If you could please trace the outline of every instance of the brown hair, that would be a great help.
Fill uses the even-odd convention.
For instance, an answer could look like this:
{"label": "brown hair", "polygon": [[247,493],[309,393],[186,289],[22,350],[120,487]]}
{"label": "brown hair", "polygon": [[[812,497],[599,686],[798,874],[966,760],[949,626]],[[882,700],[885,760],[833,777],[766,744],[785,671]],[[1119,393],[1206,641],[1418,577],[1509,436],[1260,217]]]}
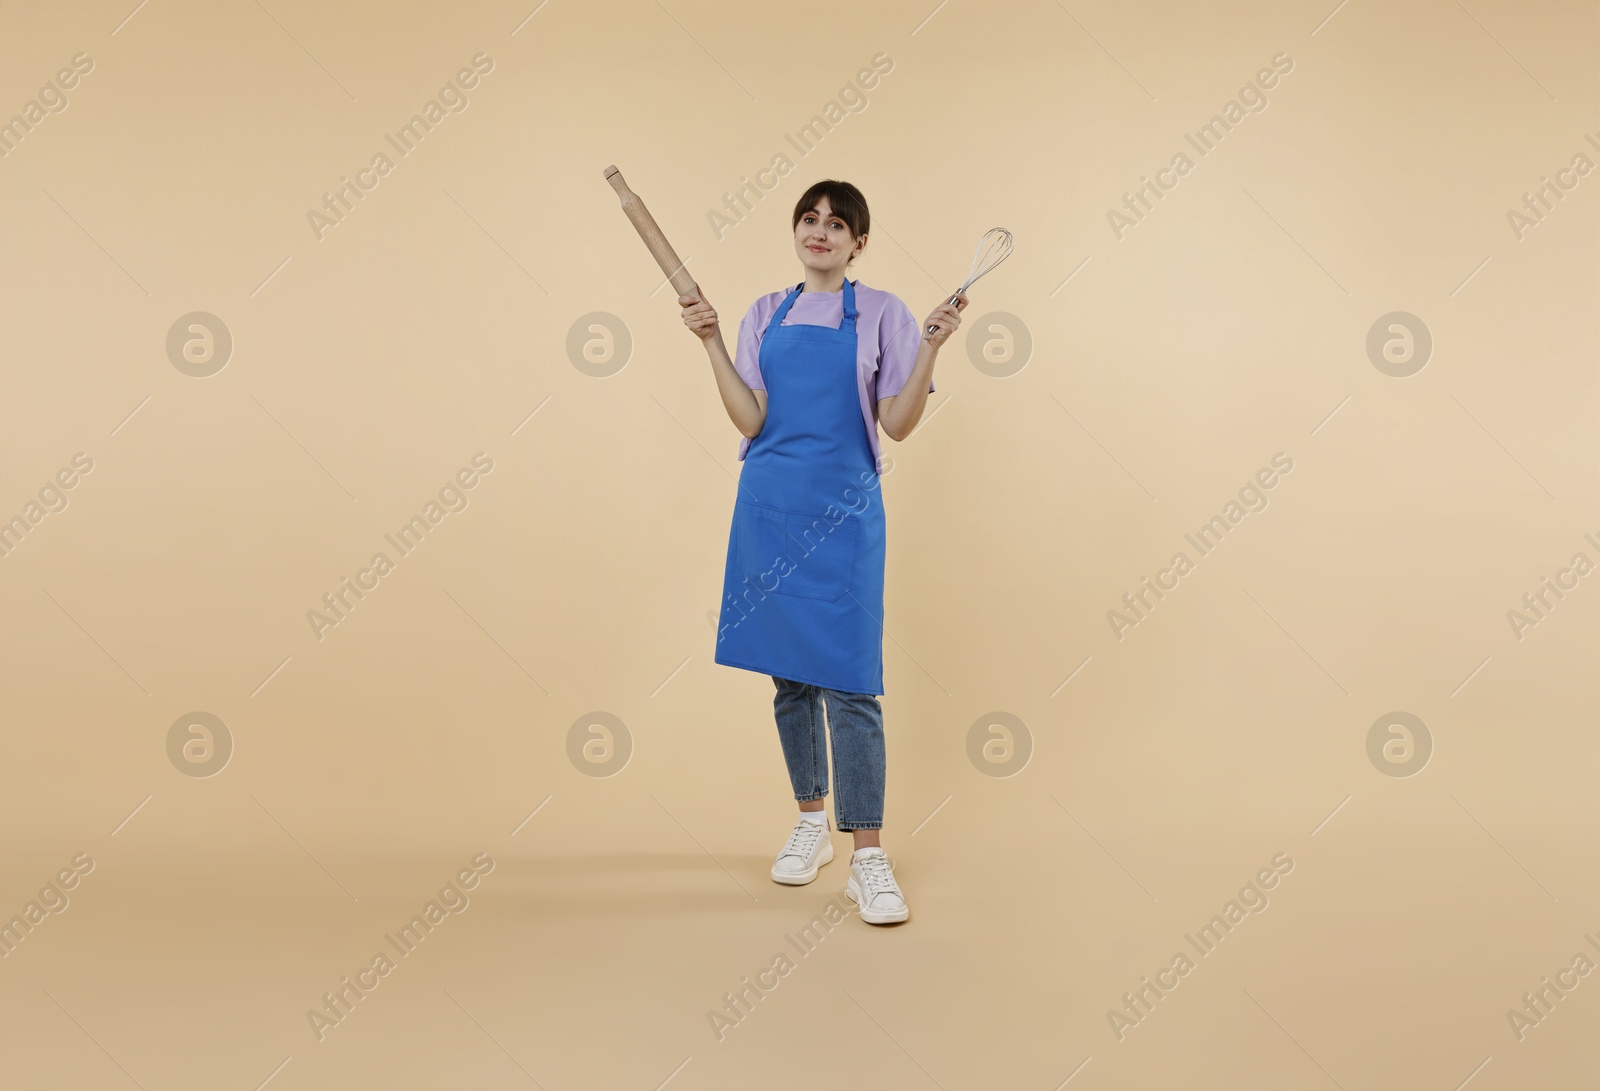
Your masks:
{"label": "brown hair", "polygon": [[793,213],[791,227],[796,229],[804,213],[814,210],[819,200],[826,197],[832,213],[844,221],[854,238],[867,234],[870,224],[870,216],[866,200],[858,188],[845,181],[826,179],[813,183],[798,200]]}

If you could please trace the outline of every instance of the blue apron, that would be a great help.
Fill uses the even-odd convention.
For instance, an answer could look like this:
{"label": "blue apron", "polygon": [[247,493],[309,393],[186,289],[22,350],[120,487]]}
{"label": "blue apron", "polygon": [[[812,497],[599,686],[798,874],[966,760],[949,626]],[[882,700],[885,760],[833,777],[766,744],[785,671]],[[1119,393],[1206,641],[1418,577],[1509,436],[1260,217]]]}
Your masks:
{"label": "blue apron", "polygon": [[782,325],[804,284],[792,288],[769,322],[760,344],[759,365],[769,400],[763,429],[750,443],[741,469],[730,532],[714,662],[845,692],[882,695],[882,628],[886,527],[882,495],[860,404],[857,380],[857,313],[853,283],[843,283],[843,320],[838,328],[806,324]]}

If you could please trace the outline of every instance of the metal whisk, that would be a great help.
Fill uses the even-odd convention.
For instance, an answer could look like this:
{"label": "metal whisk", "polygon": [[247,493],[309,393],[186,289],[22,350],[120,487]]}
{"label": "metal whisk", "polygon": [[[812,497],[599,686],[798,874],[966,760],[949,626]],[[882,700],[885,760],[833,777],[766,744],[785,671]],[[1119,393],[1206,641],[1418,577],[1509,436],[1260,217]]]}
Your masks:
{"label": "metal whisk", "polygon": [[[975,282],[994,268],[1012,253],[1013,237],[1007,229],[997,227],[989,230],[982,237],[975,253],[969,276],[948,302],[953,305],[957,302],[957,297]],[[925,331],[925,335],[932,335],[937,327],[930,324]]]}

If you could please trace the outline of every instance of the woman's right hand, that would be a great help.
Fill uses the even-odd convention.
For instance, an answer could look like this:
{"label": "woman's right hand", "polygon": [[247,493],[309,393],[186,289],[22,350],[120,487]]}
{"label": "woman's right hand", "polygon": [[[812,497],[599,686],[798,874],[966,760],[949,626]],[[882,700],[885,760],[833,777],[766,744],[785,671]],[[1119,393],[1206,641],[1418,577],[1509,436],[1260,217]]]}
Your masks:
{"label": "woman's right hand", "polygon": [[719,325],[717,313],[702,294],[680,294],[677,299],[682,309],[682,314],[685,325],[703,341],[708,340],[719,333]]}

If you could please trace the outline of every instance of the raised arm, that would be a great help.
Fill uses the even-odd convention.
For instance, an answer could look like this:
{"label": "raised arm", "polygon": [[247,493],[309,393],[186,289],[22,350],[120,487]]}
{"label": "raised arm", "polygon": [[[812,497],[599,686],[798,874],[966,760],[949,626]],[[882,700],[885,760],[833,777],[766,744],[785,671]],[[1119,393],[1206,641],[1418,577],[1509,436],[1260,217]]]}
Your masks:
{"label": "raised arm", "polygon": [[960,310],[967,305],[967,297],[961,293],[955,306],[945,302],[935,309],[918,329],[926,328],[930,324],[936,327],[934,334],[924,336],[920,341],[912,371],[899,393],[878,400],[878,418],[884,433],[894,440],[901,441],[910,435],[920,421],[925,408],[935,360],[942,345],[960,324]]}
{"label": "raised arm", "polygon": [[718,391],[729,417],[742,435],[753,439],[762,430],[766,413],[766,392],[751,389],[739,375],[723,341],[717,313],[701,292],[697,294],[683,294],[678,297],[685,325],[702,341],[711,364]]}

